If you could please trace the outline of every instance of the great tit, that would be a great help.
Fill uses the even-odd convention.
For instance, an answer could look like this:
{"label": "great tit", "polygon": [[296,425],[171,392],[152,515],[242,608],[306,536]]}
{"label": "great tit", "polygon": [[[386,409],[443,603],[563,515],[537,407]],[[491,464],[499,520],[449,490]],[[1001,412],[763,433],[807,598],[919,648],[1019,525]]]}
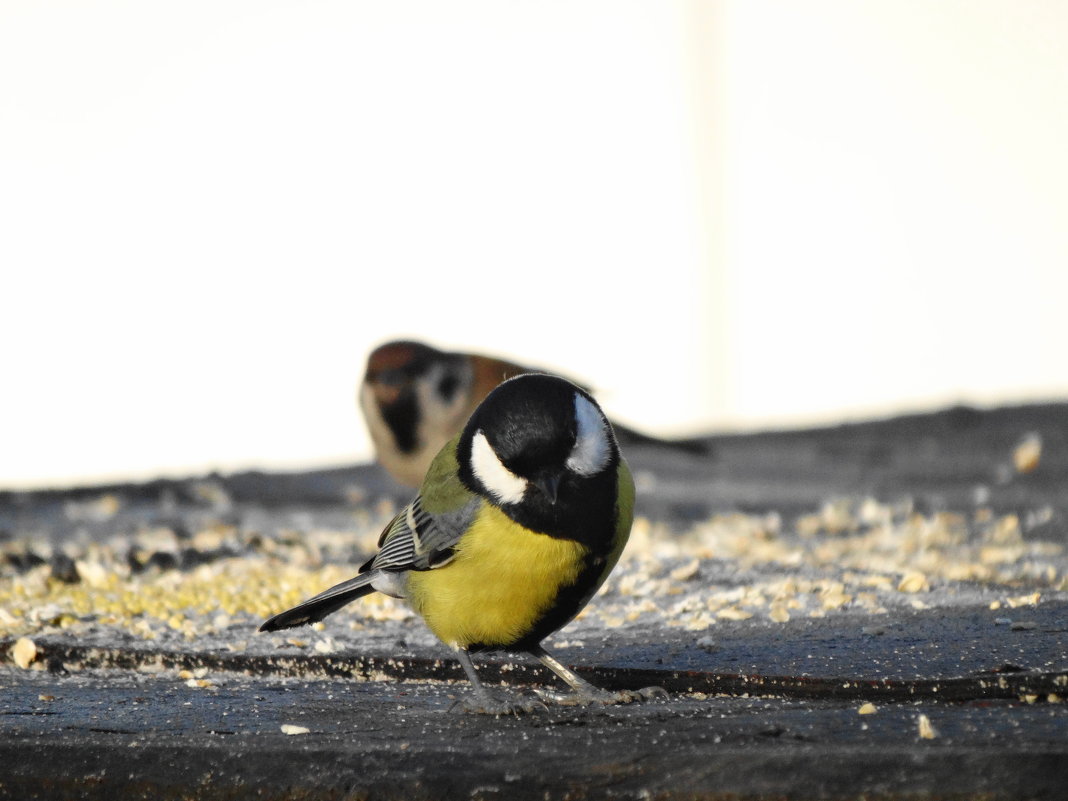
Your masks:
{"label": "great tit", "polygon": [[[379,346],[369,355],[358,398],[379,462],[398,482],[410,486],[420,485],[434,456],[463,426],[477,407],[499,383],[517,375],[539,371],[507,361],[479,354],[443,351],[419,342],[393,341]],[[625,448],[637,445],[658,445],[705,456],[711,452],[708,444],[700,439],[665,440],[652,437],[613,423],[617,439]]]}
{"label": "great tit", "polygon": [[475,692],[464,704],[469,710],[499,713],[524,709],[522,705],[496,700],[480,683],[468,653],[493,649],[534,655],[576,691],[563,700],[570,702],[633,700],[643,694],[611,694],[598,689],[556,660],[540,645],[543,639],[572,620],[598,590],[618,560],[629,535],[633,514],[634,485],[607,418],[589,393],[560,377],[524,373],[497,386],[475,410],[461,432],[438,452],[415,499],[391,521],[380,536],[378,553],[360,568],[359,575],[263,622],[260,631],[271,631],[318,621],[354,600],[375,591],[406,600],[438,638],[454,650]]}

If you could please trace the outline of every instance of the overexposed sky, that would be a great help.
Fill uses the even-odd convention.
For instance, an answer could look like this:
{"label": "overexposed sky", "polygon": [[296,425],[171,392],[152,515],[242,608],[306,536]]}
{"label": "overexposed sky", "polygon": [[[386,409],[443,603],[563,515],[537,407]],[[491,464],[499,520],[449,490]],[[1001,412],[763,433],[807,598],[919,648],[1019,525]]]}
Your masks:
{"label": "overexposed sky", "polygon": [[371,453],[352,399],[367,350],[399,335],[502,354],[569,372],[597,386],[609,412],[653,430],[799,424],[968,400],[989,403],[1064,396],[1068,249],[1068,8],[1055,0],[972,2],[723,0],[719,2],[321,2],[222,0],[178,4],[10,0],[0,6],[0,257],[5,378],[0,399],[0,488],[250,467],[297,467],[365,459]]}

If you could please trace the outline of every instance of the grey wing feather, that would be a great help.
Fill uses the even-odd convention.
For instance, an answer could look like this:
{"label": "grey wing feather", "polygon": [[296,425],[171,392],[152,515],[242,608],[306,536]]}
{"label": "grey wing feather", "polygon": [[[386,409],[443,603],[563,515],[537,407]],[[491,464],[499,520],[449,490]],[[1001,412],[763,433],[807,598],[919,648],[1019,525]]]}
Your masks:
{"label": "grey wing feather", "polygon": [[361,568],[360,575],[332,587],[292,608],[270,618],[261,625],[260,631],[272,631],[318,621],[356,599],[376,590],[372,583],[384,573],[399,573],[409,570],[426,570],[443,566],[452,558],[453,549],[477,512],[479,503],[476,497],[459,509],[445,514],[431,515],[422,508],[421,496],[417,498],[396,516],[385,529],[379,541],[380,549],[377,555]]}
{"label": "grey wing feather", "polygon": [[381,550],[368,565],[369,569],[390,570],[425,570],[442,566],[450,559],[455,546],[477,512],[479,500],[474,498],[462,507],[450,513],[432,515],[424,510],[421,497],[417,496],[415,500],[397,515],[387,528],[381,540]]}
{"label": "grey wing feather", "polygon": [[415,557],[415,544],[411,528],[406,520],[411,504],[396,516],[387,527],[379,541],[380,550],[361,570],[379,569],[390,570],[402,570],[409,569],[414,565]]}

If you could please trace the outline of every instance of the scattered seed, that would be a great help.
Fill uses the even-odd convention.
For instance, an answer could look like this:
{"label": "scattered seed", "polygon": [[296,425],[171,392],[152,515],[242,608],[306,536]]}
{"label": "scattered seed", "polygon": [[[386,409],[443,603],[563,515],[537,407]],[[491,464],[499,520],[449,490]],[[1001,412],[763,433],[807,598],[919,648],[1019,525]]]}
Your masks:
{"label": "scattered seed", "polygon": [[1040,462],[1042,449],[1042,437],[1037,433],[1029,433],[1018,443],[1013,452],[1013,463],[1017,472],[1021,474],[1031,473],[1037,468]]}
{"label": "scattered seed", "polygon": [[37,649],[34,641],[26,637],[22,637],[16,641],[11,650],[13,660],[17,666],[23,669],[27,669],[36,658],[37,654]]}
{"label": "scattered seed", "polygon": [[926,714],[920,714],[917,721],[918,727],[918,734],[921,739],[935,739],[938,735],[937,731]]}
{"label": "scattered seed", "polygon": [[699,560],[693,559],[692,561],[670,572],[670,577],[676,581],[687,581],[696,577],[699,570]]}
{"label": "scattered seed", "polygon": [[773,605],[769,613],[769,617],[773,622],[784,623],[790,621],[790,614],[784,605]]}
{"label": "scattered seed", "polygon": [[905,575],[898,585],[898,591],[906,593],[916,593],[928,591],[930,587],[927,577],[923,573],[917,572],[913,572]]}

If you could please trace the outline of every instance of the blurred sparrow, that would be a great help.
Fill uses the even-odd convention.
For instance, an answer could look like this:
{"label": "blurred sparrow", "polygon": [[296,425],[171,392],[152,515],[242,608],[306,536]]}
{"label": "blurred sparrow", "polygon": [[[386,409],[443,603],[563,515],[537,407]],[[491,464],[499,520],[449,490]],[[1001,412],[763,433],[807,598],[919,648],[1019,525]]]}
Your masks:
{"label": "blurred sparrow", "polygon": [[[485,355],[443,351],[415,341],[393,341],[379,346],[370,354],[358,398],[380,464],[400,483],[411,486],[420,486],[433,458],[444,445],[463,428],[469,417],[492,390],[504,381],[517,375],[542,371]],[[650,445],[674,448],[696,455],[709,455],[709,445],[700,439],[664,440],[642,434],[613,422],[616,437],[623,448],[635,445]]]}

